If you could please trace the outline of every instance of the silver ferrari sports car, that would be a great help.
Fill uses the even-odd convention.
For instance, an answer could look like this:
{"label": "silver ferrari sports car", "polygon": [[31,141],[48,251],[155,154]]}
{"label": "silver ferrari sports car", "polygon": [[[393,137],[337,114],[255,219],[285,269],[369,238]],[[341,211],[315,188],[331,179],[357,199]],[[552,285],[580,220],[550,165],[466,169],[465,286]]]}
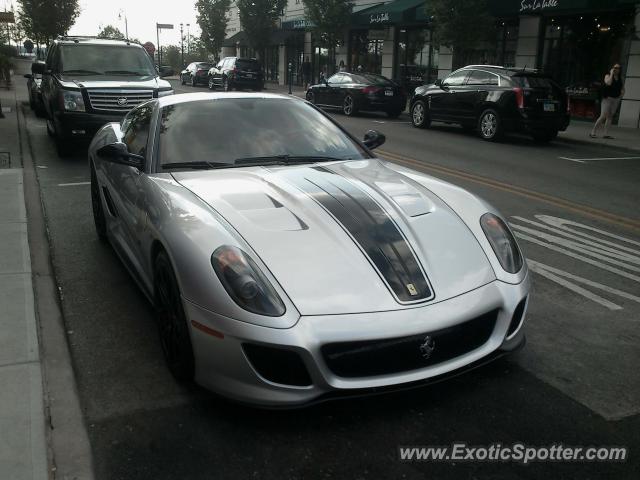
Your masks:
{"label": "silver ferrari sports car", "polygon": [[527,266],[506,221],[492,206],[457,186],[377,157],[371,150],[384,142],[383,134],[370,130],[360,142],[312,104],[294,97],[260,93],[195,93],[158,98],[135,107],[120,123],[106,124],[95,136],[88,151],[93,211],[98,238],[110,243],[155,308],[162,347],[169,369],[179,380],[194,381],[218,393],[241,401],[268,406],[302,405],[332,397],[422,385],[469,369],[521,346],[530,285]]}

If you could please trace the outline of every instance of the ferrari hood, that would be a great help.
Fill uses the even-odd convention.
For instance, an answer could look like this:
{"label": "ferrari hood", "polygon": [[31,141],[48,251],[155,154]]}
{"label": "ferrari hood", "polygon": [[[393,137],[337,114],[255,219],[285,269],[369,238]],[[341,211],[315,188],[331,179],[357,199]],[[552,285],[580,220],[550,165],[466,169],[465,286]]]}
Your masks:
{"label": "ferrari hood", "polygon": [[477,288],[496,279],[484,252],[469,229],[446,204],[425,187],[390,169],[377,159],[288,167],[261,167],[174,173],[176,180],[221,214],[246,241],[267,267],[302,315],[340,314],[395,310],[442,301]]}

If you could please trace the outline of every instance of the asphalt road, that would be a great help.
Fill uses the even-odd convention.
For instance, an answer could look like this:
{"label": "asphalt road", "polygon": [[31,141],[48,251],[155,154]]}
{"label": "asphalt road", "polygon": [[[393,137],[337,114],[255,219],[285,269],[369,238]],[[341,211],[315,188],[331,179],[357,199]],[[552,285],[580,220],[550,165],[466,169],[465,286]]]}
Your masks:
{"label": "asphalt road", "polygon": [[[640,336],[638,328],[640,317],[640,159],[571,161],[564,158],[580,159],[633,157],[630,152],[562,142],[540,147],[525,137],[512,137],[497,145],[485,142],[455,127],[442,125],[426,131],[413,129],[405,116],[393,121],[373,114],[354,119],[331,114],[359,138],[372,127],[387,135],[387,143],[378,149],[382,156],[452,182],[485,197],[510,220],[533,271],[534,290],[527,318],[528,346],[513,356],[444,383],[409,392],[329,403],[303,410],[265,411],[236,405],[197,388],[186,389],[178,385],[165,369],[150,307],[111,249],[98,242],[93,229],[86,158],[82,151],[72,158],[60,159],[46,133],[44,122],[28,113],[28,135],[36,163],[70,346],[99,479],[326,478],[500,478],[638,478],[640,442]],[[441,463],[399,462],[399,445],[447,445],[456,440],[476,445],[522,442],[538,446],[560,443],[567,445],[622,445],[631,448],[627,463],[538,463],[526,466],[512,463]]]}

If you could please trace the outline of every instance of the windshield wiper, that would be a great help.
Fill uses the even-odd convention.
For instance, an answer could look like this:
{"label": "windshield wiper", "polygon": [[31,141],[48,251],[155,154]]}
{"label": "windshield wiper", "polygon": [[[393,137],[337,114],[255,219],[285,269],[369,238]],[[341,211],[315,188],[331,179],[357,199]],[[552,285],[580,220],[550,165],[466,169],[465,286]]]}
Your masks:
{"label": "windshield wiper", "polygon": [[228,163],[222,162],[190,161],[192,162],[174,162],[166,163],[161,165],[163,169],[176,169],[181,168],[204,169],[210,169],[227,167],[233,165]]}
{"label": "windshield wiper", "polygon": [[110,71],[106,71],[103,73],[107,74],[126,75],[132,75],[139,76],[148,75],[148,73],[144,73],[135,71],[123,70],[114,70]]}
{"label": "windshield wiper", "polygon": [[77,74],[96,75],[102,75],[102,73],[100,72],[90,70],[78,69],[72,69],[70,70],[65,70],[61,73],[66,74]]}
{"label": "windshield wiper", "polygon": [[340,161],[349,160],[352,158],[343,159],[334,157],[313,155],[309,156],[295,155],[282,154],[280,155],[249,157],[237,158],[232,166],[242,166],[248,164],[276,164],[287,165],[294,164],[313,163],[327,161]]}

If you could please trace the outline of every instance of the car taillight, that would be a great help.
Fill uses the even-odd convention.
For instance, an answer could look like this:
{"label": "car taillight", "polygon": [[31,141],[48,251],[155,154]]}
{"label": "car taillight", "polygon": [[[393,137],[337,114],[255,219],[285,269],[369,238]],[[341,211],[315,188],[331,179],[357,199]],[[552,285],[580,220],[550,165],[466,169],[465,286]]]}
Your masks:
{"label": "car taillight", "polygon": [[382,90],[381,89],[381,88],[373,86],[367,86],[362,89],[362,93],[367,94],[372,94],[377,93]]}
{"label": "car taillight", "polygon": [[205,72],[205,70],[197,70],[196,75],[203,75]]}
{"label": "car taillight", "polygon": [[524,93],[522,88],[516,87],[517,88],[513,88],[513,90],[516,96],[516,99],[517,105],[519,109],[523,109],[524,107]]}

